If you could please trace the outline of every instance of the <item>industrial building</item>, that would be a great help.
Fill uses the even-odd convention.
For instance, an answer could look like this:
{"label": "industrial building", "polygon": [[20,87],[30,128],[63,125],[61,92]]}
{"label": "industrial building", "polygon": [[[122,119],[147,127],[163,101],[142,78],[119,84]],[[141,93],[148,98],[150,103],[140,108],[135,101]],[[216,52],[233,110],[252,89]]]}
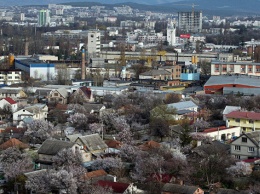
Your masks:
{"label": "industrial building", "polygon": [[228,75],[222,75],[218,76],[211,76],[209,80],[205,83],[204,88],[205,94],[223,94],[223,91],[227,91],[225,90],[234,88],[237,89],[237,90],[241,88],[241,90],[247,88],[260,88],[260,77],[256,77],[244,76],[240,75],[238,76],[232,75],[234,76]]}
{"label": "industrial building", "polygon": [[28,73],[29,77],[31,77],[35,79],[40,79],[43,81],[51,80],[55,79],[56,75],[55,74],[55,65],[50,63],[48,63],[32,58],[16,58],[15,61],[15,67],[16,69],[20,69],[26,73]]}

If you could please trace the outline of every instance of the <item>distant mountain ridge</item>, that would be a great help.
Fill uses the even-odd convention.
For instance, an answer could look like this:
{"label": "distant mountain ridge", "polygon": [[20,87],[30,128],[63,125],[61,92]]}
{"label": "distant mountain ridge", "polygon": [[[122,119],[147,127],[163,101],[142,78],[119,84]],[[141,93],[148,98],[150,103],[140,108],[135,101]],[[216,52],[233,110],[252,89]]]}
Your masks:
{"label": "distant mountain ridge", "polygon": [[199,6],[195,6],[194,10],[201,10],[205,16],[207,14],[214,15],[212,14],[225,15],[259,15],[260,11],[260,0],[141,0],[143,1],[137,0],[108,0],[110,1],[104,0],[46,0],[42,1],[34,0],[25,0],[21,1],[13,0],[8,1],[4,0],[0,0],[0,5],[4,6],[13,5],[36,5],[59,4],[71,4],[79,6],[88,6],[91,1],[91,5],[97,4],[98,5],[104,4],[110,7],[114,5],[116,6],[125,5],[129,5],[136,9],[163,12],[191,11],[193,3]]}

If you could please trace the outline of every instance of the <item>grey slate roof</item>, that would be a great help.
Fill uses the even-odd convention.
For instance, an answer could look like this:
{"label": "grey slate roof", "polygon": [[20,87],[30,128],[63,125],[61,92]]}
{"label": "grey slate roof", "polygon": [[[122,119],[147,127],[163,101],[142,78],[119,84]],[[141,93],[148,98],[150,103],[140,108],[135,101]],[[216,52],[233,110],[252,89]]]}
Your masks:
{"label": "grey slate roof", "polygon": [[31,113],[37,113],[41,112],[44,107],[47,105],[44,104],[35,104],[35,105],[23,108],[26,110],[30,112]]}
{"label": "grey slate roof", "polygon": [[68,96],[68,93],[66,88],[60,88],[56,90],[65,98],[69,97]]}
{"label": "grey slate roof", "polygon": [[80,139],[83,144],[85,145],[88,150],[89,151],[93,151],[100,150],[108,148],[108,147],[98,134],[90,134],[92,135],[81,136],[76,139]]}
{"label": "grey slate roof", "polygon": [[84,103],[84,105],[85,109],[89,111],[90,113],[93,109],[93,111],[100,111],[100,109],[105,105],[101,104],[97,104],[91,103],[93,104],[89,103]]}
{"label": "grey slate roof", "polygon": [[66,138],[69,139],[70,142],[75,142],[78,137],[83,136],[80,134],[74,134],[72,135],[66,135]]}
{"label": "grey slate roof", "polygon": [[143,76],[153,76],[166,75],[170,75],[172,74],[168,71],[164,70],[158,70],[154,69],[149,71],[139,74]]}
{"label": "grey slate roof", "polygon": [[45,140],[42,145],[38,151],[38,154],[52,155],[56,155],[57,153],[63,149],[65,149],[72,148],[75,144],[74,142],[70,142],[58,140]]}
{"label": "grey slate roof", "polygon": [[20,90],[16,89],[0,89],[0,93],[3,94],[17,94],[22,90],[18,89]]}
{"label": "grey slate roof", "polygon": [[174,108],[178,110],[176,111],[180,110],[184,110],[190,108],[199,107],[192,101],[182,101],[184,102],[173,103],[166,105],[170,108]]}
{"label": "grey slate roof", "polygon": [[254,77],[244,76],[240,75],[240,76],[218,75],[220,76],[211,76],[209,80],[206,82],[204,86],[219,85],[226,84],[230,84],[237,85],[235,84],[247,85],[256,87],[260,87],[260,77]]}
{"label": "grey slate roof", "polygon": [[225,114],[227,114],[233,111],[241,110],[241,107],[239,106],[226,106],[223,112],[223,116]]}
{"label": "grey slate roof", "polygon": [[253,131],[255,132],[246,133],[241,135],[241,136],[244,135],[251,139],[254,144],[258,147],[259,147],[258,143],[260,138],[260,131]]}
{"label": "grey slate roof", "polygon": [[165,192],[175,193],[182,194],[194,194],[194,192],[200,187],[192,186],[182,185],[167,183],[163,186],[162,191]]}

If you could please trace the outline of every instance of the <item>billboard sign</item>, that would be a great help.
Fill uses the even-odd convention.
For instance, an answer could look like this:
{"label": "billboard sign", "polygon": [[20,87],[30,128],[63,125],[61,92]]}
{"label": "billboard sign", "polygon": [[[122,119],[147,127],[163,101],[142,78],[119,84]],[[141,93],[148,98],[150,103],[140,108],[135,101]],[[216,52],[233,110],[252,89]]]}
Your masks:
{"label": "billboard sign", "polygon": [[181,33],[180,38],[185,38],[189,39],[190,38],[190,34],[182,34]]}

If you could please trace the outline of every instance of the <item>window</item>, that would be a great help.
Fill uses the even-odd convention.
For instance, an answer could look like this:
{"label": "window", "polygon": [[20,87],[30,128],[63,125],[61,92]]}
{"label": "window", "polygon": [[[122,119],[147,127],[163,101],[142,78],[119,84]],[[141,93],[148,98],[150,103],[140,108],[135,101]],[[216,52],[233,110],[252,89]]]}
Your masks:
{"label": "window", "polygon": [[255,122],[253,120],[249,120],[249,123],[253,124]]}
{"label": "window", "polygon": [[58,96],[58,93],[54,93],[54,96]]}
{"label": "window", "polygon": [[240,155],[235,155],[235,159],[240,159]]}
{"label": "window", "polygon": [[243,143],[247,143],[247,138],[246,137],[242,137],[242,141]]}
{"label": "window", "polygon": [[233,138],[235,136],[235,132],[233,132],[232,135]]}
{"label": "window", "polygon": [[252,68],[249,68],[248,71],[251,72],[252,72]]}
{"label": "window", "polygon": [[241,147],[236,145],[235,147],[234,145],[234,150],[236,151],[240,151],[241,149]]}
{"label": "window", "polygon": [[248,152],[254,152],[254,147],[248,147]]}
{"label": "window", "polygon": [[235,122],[240,122],[240,119],[235,119]]}

